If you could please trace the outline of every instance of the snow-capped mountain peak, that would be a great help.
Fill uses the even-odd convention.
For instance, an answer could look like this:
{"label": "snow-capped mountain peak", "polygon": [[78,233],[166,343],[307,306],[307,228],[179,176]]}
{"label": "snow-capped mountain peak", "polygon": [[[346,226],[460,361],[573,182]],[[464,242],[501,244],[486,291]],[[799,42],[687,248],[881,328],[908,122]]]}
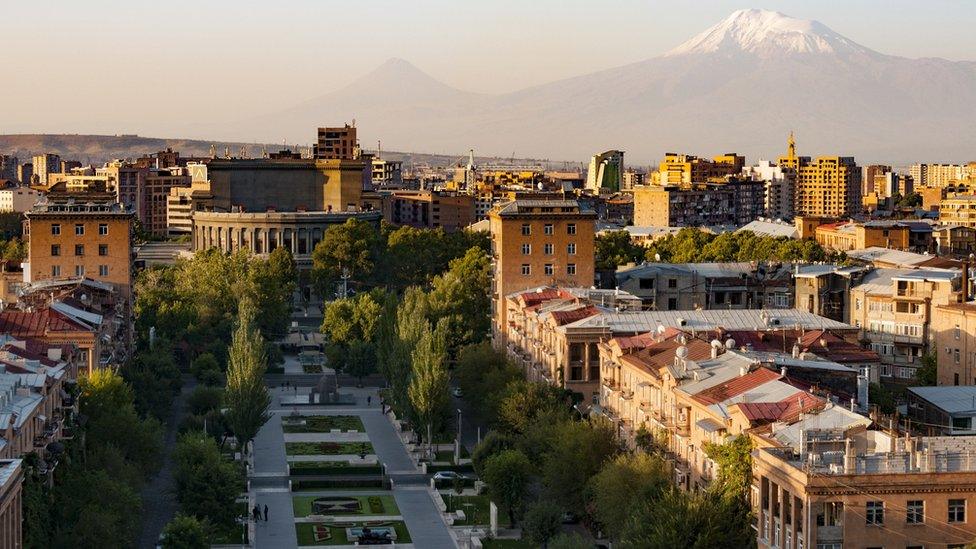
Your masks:
{"label": "snow-capped mountain peak", "polygon": [[665,56],[675,56],[693,54],[703,54],[749,52],[763,57],[799,53],[830,54],[873,54],[874,52],[838,34],[824,25],[816,21],[798,19],[773,11],[753,9],[735,11],[724,20],[668,52]]}

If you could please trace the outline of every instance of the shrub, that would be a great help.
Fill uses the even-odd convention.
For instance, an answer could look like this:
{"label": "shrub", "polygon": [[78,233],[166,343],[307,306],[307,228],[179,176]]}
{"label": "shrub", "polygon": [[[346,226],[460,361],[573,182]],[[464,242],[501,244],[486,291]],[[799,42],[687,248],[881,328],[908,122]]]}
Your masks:
{"label": "shrub", "polygon": [[382,501],[379,496],[368,496],[368,503],[370,510],[371,514],[382,514],[385,509]]}

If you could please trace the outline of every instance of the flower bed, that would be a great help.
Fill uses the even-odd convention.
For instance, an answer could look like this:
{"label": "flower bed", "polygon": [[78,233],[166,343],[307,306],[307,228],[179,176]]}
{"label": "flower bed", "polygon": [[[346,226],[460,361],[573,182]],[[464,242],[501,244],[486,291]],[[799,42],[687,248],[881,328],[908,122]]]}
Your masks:
{"label": "flower bed", "polygon": [[298,491],[320,490],[324,489],[341,488],[384,488],[384,482],[381,478],[367,479],[330,478],[328,479],[293,480],[292,484],[293,490]]}
{"label": "flower bed", "polygon": [[287,417],[282,419],[283,431],[286,433],[304,433],[331,432],[334,428],[346,432],[354,430],[361,432],[365,432],[364,425],[358,416],[339,415],[339,416],[317,415],[311,416]]}
{"label": "flower bed", "polygon": [[317,523],[296,523],[296,532],[299,546],[322,545],[351,545],[356,543],[356,539],[348,539],[346,530],[367,527],[380,529],[385,528],[392,528],[396,533],[396,544],[403,544],[411,543],[411,539],[405,523],[401,521],[366,521],[362,522],[335,524]]}
{"label": "flower bed", "polygon": [[373,454],[374,450],[372,444],[367,442],[288,442],[285,446],[287,455],[359,455],[360,453]]}
{"label": "flower bed", "polygon": [[351,464],[347,462],[289,462],[289,474],[299,476],[311,476],[320,475],[324,476],[333,475],[378,475],[382,474],[382,466],[373,464],[363,465]]}

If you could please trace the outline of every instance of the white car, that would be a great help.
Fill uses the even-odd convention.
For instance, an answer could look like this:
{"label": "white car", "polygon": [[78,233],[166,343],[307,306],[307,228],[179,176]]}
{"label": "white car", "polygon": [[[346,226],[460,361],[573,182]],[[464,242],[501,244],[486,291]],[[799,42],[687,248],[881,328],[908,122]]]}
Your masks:
{"label": "white car", "polygon": [[441,481],[453,480],[457,478],[465,479],[466,477],[458,472],[452,471],[439,471],[434,474],[433,477],[434,480]]}

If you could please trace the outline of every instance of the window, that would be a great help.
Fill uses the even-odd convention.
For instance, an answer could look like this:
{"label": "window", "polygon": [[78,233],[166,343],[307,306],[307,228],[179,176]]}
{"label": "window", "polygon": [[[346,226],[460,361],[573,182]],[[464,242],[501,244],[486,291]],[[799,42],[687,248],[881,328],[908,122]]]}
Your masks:
{"label": "window", "polygon": [[106,244],[99,244],[98,249],[98,255],[101,256],[107,256],[108,254],[108,245]]}
{"label": "window", "polygon": [[948,522],[953,523],[962,523],[966,522],[965,516],[966,500],[964,499],[949,499],[948,504]]}
{"label": "window", "polygon": [[959,364],[960,362],[960,351],[957,347],[953,352],[953,359],[955,364]]}
{"label": "window", "polygon": [[523,276],[527,276],[531,274],[530,264],[522,264],[521,267],[521,273]]}
{"label": "window", "polygon": [[99,276],[100,276],[104,277],[109,275],[109,270],[108,265],[100,265],[99,268]]}
{"label": "window", "polygon": [[576,264],[567,264],[567,275],[576,275]]}
{"label": "window", "polygon": [[866,503],[866,525],[882,525],[884,522],[884,503],[881,501],[870,501]]}
{"label": "window", "polygon": [[544,254],[547,255],[552,255],[554,251],[553,244],[549,243],[545,243],[544,246]]}
{"label": "window", "polygon": [[52,244],[51,247],[51,256],[60,256],[60,245],[56,244]]}
{"label": "window", "polygon": [[547,235],[552,235],[554,234],[553,225],[554,224],[548,223],[544,225],[544,234]]}
{"label": "window", "polygon": [[668,288],[676,288],[677,286],[677,279],[671,278],[672,279],[668,279]]}
{"label": "window", "polygon": [[52,276],[55,277],[59,277],[61,274],[60,266],[56,265],[52,266]]}
{"label": "window", "polygon": [[51,234],[54,235],[60,235],[61,233],[61,229],[60,224],[52,224],[51,227]]}
{"label": "window", "polygon": [[529,236],[531,233],[531,228],[529,224],[522,224],[521,227],[521,234],[525,236]]}
{"label": "window", "polygon": [[74,255],[77,256],[84,256],[84,245],[78,244],[75,247]]}
{"label": "window", "polygon": [[76,265],[75,268],[75,276],[78,277],[83,277],[85,273],[85,270],[83,265]]}
{"label": "window", "polygon": [[554,273],[554,268],[553,264],[545,264],[544,267],[544,274],[547,276],[552,276]]}
{"label": "window", "polygon": [[640,278],[639,281],[639,289],[654,289],[654,283],[655,279],[651,278]]}
{"label": "window", "polygon": [[570,235],[575,235],[576,233],[576,224],[574,223],[571,223],[567,224],[567,234]]}
{"label": "window", "polygon": [[78,236],[83,236],[85,233],[85,228],[83,224],[75,224],[75,235]]}
{"label": "window", "polygon": [[531,253],[531,244],[525,243],[521,245],[521,251],[522,255],[530,255]]}
{"label": "window", "polygon": [[961,336],[961,332],[960,325],[956,324],[954,328],[954,336],[956,340],[959,340]]}
{"label": "window", "polygon": [[668,298],[668,310],[676,310],[677,308],[677,299],[675,298]]}
{"label": "window", "polygon": [[576,255],[576,244],[574,243],[569,243],[567,246],[567,251],[568,255]]}
{"label": "window", "polygon": [[924,502],[921,500],[908,500],[906,507],[906,522],[909,524],[922,524],[924,521]]}
{"label": "window", "polygon": [[103,223],[104,224],[99,224],[98,229],[98,234],[102,236],[107,235],[108,233],[108,225]]}

